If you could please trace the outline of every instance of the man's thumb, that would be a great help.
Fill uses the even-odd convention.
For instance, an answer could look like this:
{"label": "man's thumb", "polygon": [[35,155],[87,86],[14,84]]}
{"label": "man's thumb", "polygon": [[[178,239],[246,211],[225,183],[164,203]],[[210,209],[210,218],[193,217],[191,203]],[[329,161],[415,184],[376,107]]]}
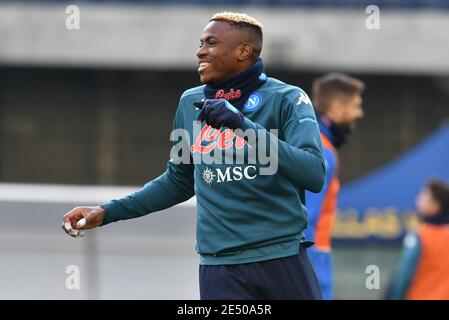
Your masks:
{"label": "man's thumb", "polygon": [[76,225],[78,229],[79,229],[83,228],[86,224],[87,220],[86,222],[86,218],[83,218],[79,220]]}

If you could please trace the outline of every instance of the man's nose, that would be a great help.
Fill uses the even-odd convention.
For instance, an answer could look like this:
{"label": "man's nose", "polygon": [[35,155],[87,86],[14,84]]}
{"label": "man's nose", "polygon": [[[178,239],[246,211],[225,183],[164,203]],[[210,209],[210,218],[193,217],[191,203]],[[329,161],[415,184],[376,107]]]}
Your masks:
{"label": "man's nose", "polygon": [[207,50],[204,45],[200,47],[199,47],[196,52],[197,57],[200,58],[206,55],[207,54]]}
{"label": "man's nose", "polygon": [[364,112],[363,108],[360,108],[359,110],[359,114],[358,118],[363,118],[364,116]]}

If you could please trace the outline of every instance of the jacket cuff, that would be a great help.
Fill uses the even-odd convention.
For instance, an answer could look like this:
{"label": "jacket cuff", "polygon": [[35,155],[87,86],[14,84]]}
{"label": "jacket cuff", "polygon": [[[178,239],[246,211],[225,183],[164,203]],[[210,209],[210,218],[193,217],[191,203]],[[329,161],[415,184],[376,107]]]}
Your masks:
{"label": "jacket cuff", "polygon": [[119,203],[115,200],[110,201],[110,202],[100,205],[105,211],[105,216],[103,222],[101,226],[103,226],[112,222],[115,222],[121,219],[119,218],[121,210]]}

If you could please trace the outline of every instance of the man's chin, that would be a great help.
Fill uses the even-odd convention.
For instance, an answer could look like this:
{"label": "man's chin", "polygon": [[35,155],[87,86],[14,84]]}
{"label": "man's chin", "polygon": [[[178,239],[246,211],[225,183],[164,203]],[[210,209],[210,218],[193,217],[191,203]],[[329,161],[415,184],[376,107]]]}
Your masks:
{"label": "man's chin", "polygon": [[209,77],[201,76],[200,74],[200,80],[201,84],[213,85],[216,83]]}
{"label": "man's chin", "polygon": [[352,134],[356,129],[356,125],[355,123],[351,123],[349,124],[341,125],[341,126],[347,135],[348,134]]}
{"label": "man's chin", "polygon": [[203,84],[211,84],[211,79],[209,77],[200,75],[200,82]]}

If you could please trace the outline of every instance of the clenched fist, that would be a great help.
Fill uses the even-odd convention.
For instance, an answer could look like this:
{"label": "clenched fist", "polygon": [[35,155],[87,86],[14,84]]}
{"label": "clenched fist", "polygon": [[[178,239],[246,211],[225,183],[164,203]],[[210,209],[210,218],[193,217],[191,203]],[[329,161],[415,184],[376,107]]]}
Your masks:
{"label": "clenched fist", "polygon": [[105,211],[102,207],[98,206],[90,207],[84,206],[86,207],[77,207],[73,209],[64,215],[63,220],[62,229],[68,234],[73,237],[81,237],[85,234],[81,231],[84,230],[91,229],[99,226],[103,223],[105,215]]}
{"label": "clenched fist", "polygon": [[243,114],[239,111],[232,105],[226,100],[222,99],[207,99],[203,101],[198,101],[193,103],[197,108],[202,109],[197,118],[198,121],[205,121],[209,125],[216,129],[220,129],[224,126],[234,130],[242,127],[244,120]]}

